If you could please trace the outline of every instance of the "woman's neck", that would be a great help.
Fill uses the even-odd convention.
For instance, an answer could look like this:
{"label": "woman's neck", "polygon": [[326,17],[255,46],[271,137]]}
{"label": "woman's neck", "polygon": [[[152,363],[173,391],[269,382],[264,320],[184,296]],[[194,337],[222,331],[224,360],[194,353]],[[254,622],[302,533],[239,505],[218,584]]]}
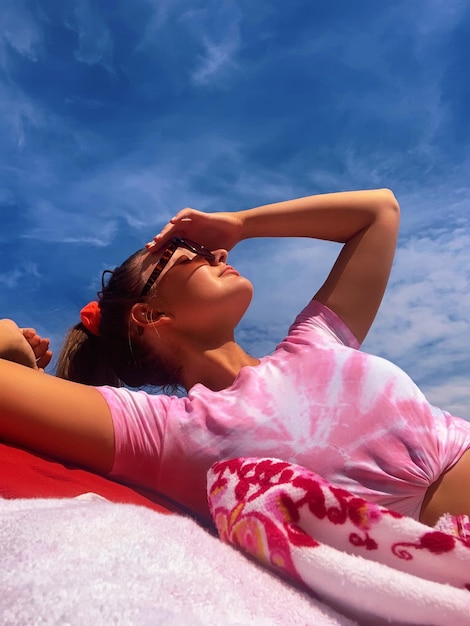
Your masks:
{"label": "woman's neck", "polygon": [[213,391],[219,391],[232,385],[242,368],[246,366],[257,366],[260,360],[246,353],[235,341],[229,341],[217,347],[200,351],[189,350],[185,358],[182,370],[183,374],[183,385],[188,390],[197,383],[202,384]]}

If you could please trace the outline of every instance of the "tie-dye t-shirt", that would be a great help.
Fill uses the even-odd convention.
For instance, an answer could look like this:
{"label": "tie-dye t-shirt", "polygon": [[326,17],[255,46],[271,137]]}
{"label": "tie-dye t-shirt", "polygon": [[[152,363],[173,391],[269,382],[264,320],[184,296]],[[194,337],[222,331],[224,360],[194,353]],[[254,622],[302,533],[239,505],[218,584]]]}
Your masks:
{"label": "tie-dye t-shirt", "polygon": [[345,324],[329,308],[312,300],[296,319],[287,336],[277,347],[274,353],[261,359],[260,365],[243,367],[230,388],[215,392],[198,383],[182,398],[104,387],[99,388],[111,410],[115,431],[115,459],[111,474],[116,479],[160,492],[206,519],[209,515],[206,500],[206,473],[214,461],[242,456],[275,457],[304,466],[356,494],[407,515],[418,518],[425,490],[470,447],[470,422],[452,416],[429,404],[419,389],[401,369],[386,360],[360,351],[357,341]]}

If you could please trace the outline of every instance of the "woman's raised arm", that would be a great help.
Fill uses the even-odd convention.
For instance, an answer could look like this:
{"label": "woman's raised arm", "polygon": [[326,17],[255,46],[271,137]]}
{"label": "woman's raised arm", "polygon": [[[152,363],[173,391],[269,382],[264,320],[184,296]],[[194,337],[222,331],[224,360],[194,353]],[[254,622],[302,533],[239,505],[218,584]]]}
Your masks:
{"label": "woman's raised arm", "polygon": [[244,225],[244,231],[250,236],[304,236],[343,243],[343,247],[326,280],[314,297],[326,305],[340,316],[361,343],[364,339],[377,313],[389,278],[397,242],[400,215],[399,206],[392,192],[387,189],[380,189],[319,195],[265,206],[248,213]]}
{"label": "woman's raised arm", "polygon": [[95,388],[66,381],[15,363],[0,359],[0,440],[22,446],[86,468],[103,474],[111,469],[114,458],[114,433],[111,416],[107,404],[102,396]]}
{"label": "woman's raised arm", "polygon": [[166,240],[176,235],[193,239],[213,249],[222,247],[229,250],[241,240],[256,237],[307,237],[344,243],[343,247],[326,280],[314,297],[328,306],[342,318],[360,342],[364,339],[375,317],[388,281],[396,246],[399,224],[399,206],[392,192],[387,189],[345,192],[311,196],[267,205],[244,211],[206,214],[192,209],[184,209],[177,214],[155,239],[157,249]]}

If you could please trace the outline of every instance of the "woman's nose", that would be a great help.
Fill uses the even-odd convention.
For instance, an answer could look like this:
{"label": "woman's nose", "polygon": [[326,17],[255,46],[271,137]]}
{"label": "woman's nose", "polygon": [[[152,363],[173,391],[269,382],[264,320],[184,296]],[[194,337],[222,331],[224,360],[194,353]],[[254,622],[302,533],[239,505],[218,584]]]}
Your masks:
{"label": "woman's nose", "polygon": [[212,251],[212,252],[214,256],[214,260],[215,264],[224,263],[226,263],[228,256],[228,251],[225,249],[217,249]]}

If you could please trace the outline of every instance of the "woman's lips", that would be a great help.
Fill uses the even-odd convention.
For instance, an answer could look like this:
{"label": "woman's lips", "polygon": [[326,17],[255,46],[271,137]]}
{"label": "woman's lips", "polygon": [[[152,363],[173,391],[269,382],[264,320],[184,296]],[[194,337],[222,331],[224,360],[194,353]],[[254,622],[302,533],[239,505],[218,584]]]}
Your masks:
{"label": "woman's lips", "polygon": [[228,273],[233,274],[239,276],[239,272],[229,265],[227,265],[221,273],[220,276],[222,276]]}

